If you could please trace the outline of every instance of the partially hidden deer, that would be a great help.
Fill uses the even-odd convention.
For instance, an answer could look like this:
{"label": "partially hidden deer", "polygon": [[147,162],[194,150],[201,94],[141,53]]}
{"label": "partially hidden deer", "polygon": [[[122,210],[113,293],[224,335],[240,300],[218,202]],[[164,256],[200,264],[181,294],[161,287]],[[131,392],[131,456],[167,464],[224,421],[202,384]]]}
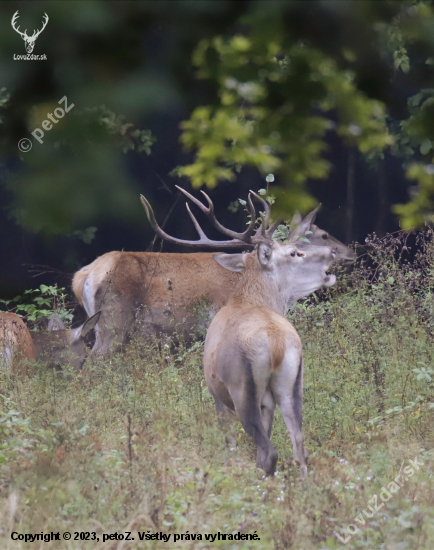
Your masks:
{"label": "partially hidden deer", "polygon": [[[124,344],[135,331],[143,335],[171,335],[175,333],[187,340],[205,330],[212,318],[227,302],[242,274],[228,271],[215,262],[212,253],[203,252],[187,253],[127,252],[113,251],[103,255],[90,264],[82,268],[74,275],[72,289],[89,317],[101,309],[101,316],[96,328],[96,338],[93,352],[105,353],[113,347]],[[199,235],[199,239],[193,241],[178,239],[167,234],[158,225],[149,202],[141,195],[141,200],[150,223],[157,234],[165,240],[195,248],[208,248],[252,250],[261,239],[254,227],[257,217],[250,197],[247,203],[252,220],[244,234],[226,229],[216,220],[212,200],[202,191],[208,203],[207,207],[183,189],[178,188],[202,210],[216,228],[231,240],[214,241],[206,237],[187,205],[188,212]],[[307,236],[311,243],[299,243],[304,248],[311,244],[333,247],[338,260],[351,260],[354,254],[343,244],[313,224],[318,208],[302,220],[298,219],[289,236],[293,242],[310,230]],[[256,195],[261,202],[267,222],[270,214],[268,204]],[[271,237],[279,222],[275,222],[266,232]]]}
{"label": "partially hidden deer", "polygon": [[84,324],[74,329],[67,329],[60,317],[56,314],[50,318],[47,331],[31,332],[35,353],[35,360],[46,363],[47,367],[60,368],[68,364],[72,365],[76,371],[80,370],[84,364],[88,354],[85,342],[85,338],[98,322],[101,312],[99,311],[87,319]]}
{"label": "partially hidden deer", "polygon": [[100,311],[90,318],[81,326],[73,330],[66,329],[64,324],[57,314],[53,315],[49,322],[47,331],[30,332],[22,319],[13,312],[0,312],[0,367],[11,372],[27,372],[28,361],[35,361],[44,362],[47,366],[57,368],[70,364],[77,370],[82,368],[87,356],[87,351],[85,343],[85,337],[95,327],[100,315]]}
{"label": "partially hidden deer", "polygon": [[329,287],[335,283],[336,277],[326,272],[337,255],[330,247],[309,246],[302,250],[294,243],[280,245],[271,239],[264,238],[255,251],[248,254],[217,254],[213,257],[219,265],[233,272],[244,272],[243,276],[227,303],[214,317],[207,332],[204,349],[204,368],[206,384],[214,398],[221,425],[232,416],[238,417],[245,431],[253,438],[257,448],[257,466],[270,475],[275,472],[278,455],[270,440],[275,406],[279,405],[292,442],[294,458],[299,465],[302,479],[307,475],[307,452],[304,446],[302,432],[303,368],[302,344],[296,330],[284,316],[288,305],[324,286]]}

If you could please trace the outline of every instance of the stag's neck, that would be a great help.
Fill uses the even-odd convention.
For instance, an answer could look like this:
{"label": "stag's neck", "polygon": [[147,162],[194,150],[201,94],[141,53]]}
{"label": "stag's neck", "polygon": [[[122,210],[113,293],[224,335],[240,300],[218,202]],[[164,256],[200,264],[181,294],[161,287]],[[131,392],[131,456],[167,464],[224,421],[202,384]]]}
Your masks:
{"label": "stag's neck", "polygon": [[287,305],[291,302],[290,291],[288,288],[283,289],[278,286],[269,273],[260,271],[260,269],[253,269],[246,271],[237,286],[234,293],[228,302],[228,305],[243,307],[268,307],[275,310],[283,315],[286,313]]}

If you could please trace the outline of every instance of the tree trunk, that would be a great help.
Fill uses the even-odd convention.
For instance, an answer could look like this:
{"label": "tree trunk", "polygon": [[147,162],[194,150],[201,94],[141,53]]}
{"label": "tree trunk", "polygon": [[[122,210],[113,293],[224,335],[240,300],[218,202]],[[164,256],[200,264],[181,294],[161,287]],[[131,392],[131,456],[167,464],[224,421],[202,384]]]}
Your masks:
{"label": "tree trunk", "polygon": [[379,204],[376,227],[376,232],[379,237],[383,237],[386,232],[386,225],[389,209],[387,187],[387,180],[385,166],[385,161],[384,159],[380,161],[378,172],[378,198]]}
{"label": "tree trunk", "polygon": [[352,243],[354,236],[354,224],[355,202],[355,168],[356,152],[354,148],[348,150],[347,182],[346,218],[346,244]]}

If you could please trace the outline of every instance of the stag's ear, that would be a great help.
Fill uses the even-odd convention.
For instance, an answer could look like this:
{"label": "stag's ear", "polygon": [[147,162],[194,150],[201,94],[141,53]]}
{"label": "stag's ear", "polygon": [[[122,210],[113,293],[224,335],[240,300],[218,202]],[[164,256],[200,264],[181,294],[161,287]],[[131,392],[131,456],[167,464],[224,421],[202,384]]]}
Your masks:
{"label": "stag's ear", "polygon": [[245,260],[247,255],[243,253],[239,253],[237,254],[214,254],[213,257],[216,262],[224,268],[234,272],[240,272],[245,270]]}
{"label": "stag's ear", "polygon": [[70,337],[72,343],[80,338],[84,338],[95,326],[98,322],[99,318],[101,314],[101,311],[99,311],[86,320],[84,324],[70,331],[72,332]]}
{"label": "stag's ear", "polygon": [[300,237],[305,235],[305,232],[311,229],[311,225],[312,225],[315,219],[317,213],[321,206],[321,204],[305,217],[298,225],[292,229],[288,237],[289,241],[293,242]]}
{"label": "stag's ear", "polygon": [[257,256],[261,266],[265,267],[269,266],[271,262],[273,251],[271,247],[268,244],[264,243],[260,243],[258,246],[257,252]]}
{"label": "stag's ear", "polygon": [[302,222],[301,214],[297,211],[294,214],[290,224],[290,227],[294,229],[295,228]]}

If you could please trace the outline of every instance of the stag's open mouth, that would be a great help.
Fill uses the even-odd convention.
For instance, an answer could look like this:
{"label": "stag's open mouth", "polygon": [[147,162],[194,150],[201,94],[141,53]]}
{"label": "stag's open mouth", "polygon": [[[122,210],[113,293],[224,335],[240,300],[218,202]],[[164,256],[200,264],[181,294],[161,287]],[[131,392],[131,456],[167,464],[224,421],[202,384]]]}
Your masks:
{"label": "stag's open mouth", "polygon": [[336,276],[332,274],[327,274],[325,271],[324,273],[323,280],[324,286],[329,287],[333,286],[335,284],[336,280]]}

